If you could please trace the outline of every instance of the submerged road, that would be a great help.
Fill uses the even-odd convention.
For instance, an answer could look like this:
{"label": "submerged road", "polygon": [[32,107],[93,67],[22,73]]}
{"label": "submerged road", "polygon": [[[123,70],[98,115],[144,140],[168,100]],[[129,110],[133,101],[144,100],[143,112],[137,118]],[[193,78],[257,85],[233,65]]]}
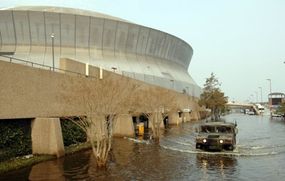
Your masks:
{"label": "submerged road", "polygon": [[132,139],[115,139],[113,149],[108,167],[102,170],[97,168],[93,157],[90,150],[69,156],[58,160],[49,161],[38,164],[31,167],[8,173],[4,175],[0,175],[0,180],[105,180],[283,180],[285,177],[284,167],[285,163],[285,121],[280,119],[272,119],[268,116],[252,116],[240,114],[232,114],[224,117],[227,121],[233,122],[237,122],[239,131],[237,137],[237,147],[234,151],[220,152],[207,152],[195,149],[195,144],[194,140],[195,136],[194,128],[197,122],[187,123],[172,127],[166,132],[158,145],[148,141],[139,141]]}

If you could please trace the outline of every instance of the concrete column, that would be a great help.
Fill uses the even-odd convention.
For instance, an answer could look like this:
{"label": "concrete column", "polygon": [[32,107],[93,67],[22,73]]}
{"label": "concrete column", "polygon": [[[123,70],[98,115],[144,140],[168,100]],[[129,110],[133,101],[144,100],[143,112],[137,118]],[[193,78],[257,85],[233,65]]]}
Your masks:
{"label": "concrete column", "polygon": [[62,133],[60,122],[59,118],[35,118],[32,122],[31,130],[32,144],[32,150],[33,154],[44,154],[55,155],[58,157],[60,157],[64,155],[64,147]]}
{"label": "concrete column", "polygon": [[113,131],[113,135],[116,136],[120,137],[123,136],[134,136],[135,134],[135,132],[132,117],[130,114],[122,114],[120,115],[119,115],[115,123]]}
{"label": "concrete column", "polygon": [[183,112],[182,114],[182,118],[183,122],[189,122],[190,120],[190,113],[188,112]]}
{"label": "concrete column", "polygon": [[177,125],[181,123],[182,121],[183,120],[179,118],[179,113],[177,112],[171,112],[173,113],[169,113],[169,124],[174,125],[174,124]]}
{"label": "concrete column", "polygon": [[[165,128],[164,124],[163,119],[160,124],[160,128],[162,129],[166,129]],[[151,121],[149,119],[149,128],[153,130],[153,125]],[[162,119],[162,118],[161,117],[161,119]]]}
{"label": "concrete column", "polygon": [[191,120],[196,121],[200,119],[199,112],[197,111],[192,111],[190,114],[190,120],[193,121]]}

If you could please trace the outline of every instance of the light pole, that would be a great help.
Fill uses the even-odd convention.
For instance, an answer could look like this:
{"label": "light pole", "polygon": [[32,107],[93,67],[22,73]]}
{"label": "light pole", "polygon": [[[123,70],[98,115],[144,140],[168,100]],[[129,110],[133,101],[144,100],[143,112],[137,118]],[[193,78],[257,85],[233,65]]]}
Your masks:
{"label": "light pole", "polygon": [[262,95],[262,87],[259,87],[261,95],[261,96],[260,100],[261,98],[260,103],[262,103],[263,96]]}
{"label": "light pole", "polygon": [[52,43],[52,58],[53,68],[53,72],[55,67],[54,64],[54,39],[55,37],[53,32],[50,37],[51,37]]}
{"label": "light pole", "polygon": [[269,81],[270,95],[272,93],[271,84],[271,79],[265,79]]}
{"label": "light pole", "polygon": [[116,72],[117,68],[115,67],[110,68],[114,71],[112,72]]}
{"label": "light pole", "polygon": [[[270,114],[271,113],[271,109],[272,105],[271,107],[271,101],[269,99],[269,95],[268,98],[268,102],[270,110]],[[269,86],[270,90],[270,95],[272,90],[271,87],[271,79],[267,79],[269,82],[269,84],[270,88]]]}
{"label": "light pole", "polygon": [[255,91],[256,97],[256,104],[258,101],[258,93],[259,92]]}
{"label": "light pole", "polygon": [[172,82],[172,89],[174,89],[174,80],[173,79],[169,80]]}
{"label": "light pole", "polygon": [[252,104],[254,101],[254,95],[252,94],[250,95],[252,99]]}

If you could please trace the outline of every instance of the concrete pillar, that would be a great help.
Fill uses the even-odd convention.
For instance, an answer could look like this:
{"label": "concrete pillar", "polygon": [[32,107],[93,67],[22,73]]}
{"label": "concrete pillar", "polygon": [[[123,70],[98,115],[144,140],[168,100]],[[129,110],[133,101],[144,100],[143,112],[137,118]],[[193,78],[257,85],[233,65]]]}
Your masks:
{"label": "concrete pillar", "polygon": [[35,118],[32,122],[31,130],[32,144],[32,150],[33,154],[44,154],[55,155],[58,157],[60,157],[64,155],[64,147],[62,133],[60,122],[59,118]]}
{"label": "concrete pillar", "polygon": [[135,134],[135,132],[132,117],[130,114],[122,114],[120,115],[119,115],[115,123],[113,131],[113,135],[116,136],[120,137],[121,136],[134,136]]}
{"label": "concrete pillar", "polygon": [[171,125],[175,125],[173,124],[177,125],[181,123],[182,121],[183,120],[179,118],[179,113],[177,112],[172,112],[170,113],[169,114],[169,124]]}
{"label": "concrete pillar", "polygon": [[[160,124],[160,128],[162,129],[166,129],[165,128],[164,124],[163,119]],[[153,125],[151,121],[149,119],[149,128],[153,130]],[[162,118],[161,117],[161,119],[162,119]]]}
{"label": "concrete pillar", "polygon": [[196,121],[200,119],[199,112],[197,111],[192,111],[190,115],[190,120],[193,121],[191,120]]}
{"label": "concrete pillar", "polygon": [[189,122],[190,120],[190,113],[188,112],[183,112],[182,115],[182,121],[185,122]]}

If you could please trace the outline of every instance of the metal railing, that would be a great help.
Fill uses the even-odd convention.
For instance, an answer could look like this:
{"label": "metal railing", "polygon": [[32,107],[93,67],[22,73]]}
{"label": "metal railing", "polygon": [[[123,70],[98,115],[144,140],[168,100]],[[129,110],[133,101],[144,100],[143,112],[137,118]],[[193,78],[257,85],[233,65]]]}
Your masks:
{"label": "metal railing", "polygon": [[29,61],[26,60],[13,57],[4,55],[0,55],[0,57],[2,57],[8,59],[10,63],[15,63],[17,64],[18,62],[23,63],[27,66],[33,67],[34,68],[38,68],[46,70],[53,71],[59,73],[70,73],[81,77],[96,78],[95,76],[86,75],[81,73],[68,70],[58,68],[42,64]]}

